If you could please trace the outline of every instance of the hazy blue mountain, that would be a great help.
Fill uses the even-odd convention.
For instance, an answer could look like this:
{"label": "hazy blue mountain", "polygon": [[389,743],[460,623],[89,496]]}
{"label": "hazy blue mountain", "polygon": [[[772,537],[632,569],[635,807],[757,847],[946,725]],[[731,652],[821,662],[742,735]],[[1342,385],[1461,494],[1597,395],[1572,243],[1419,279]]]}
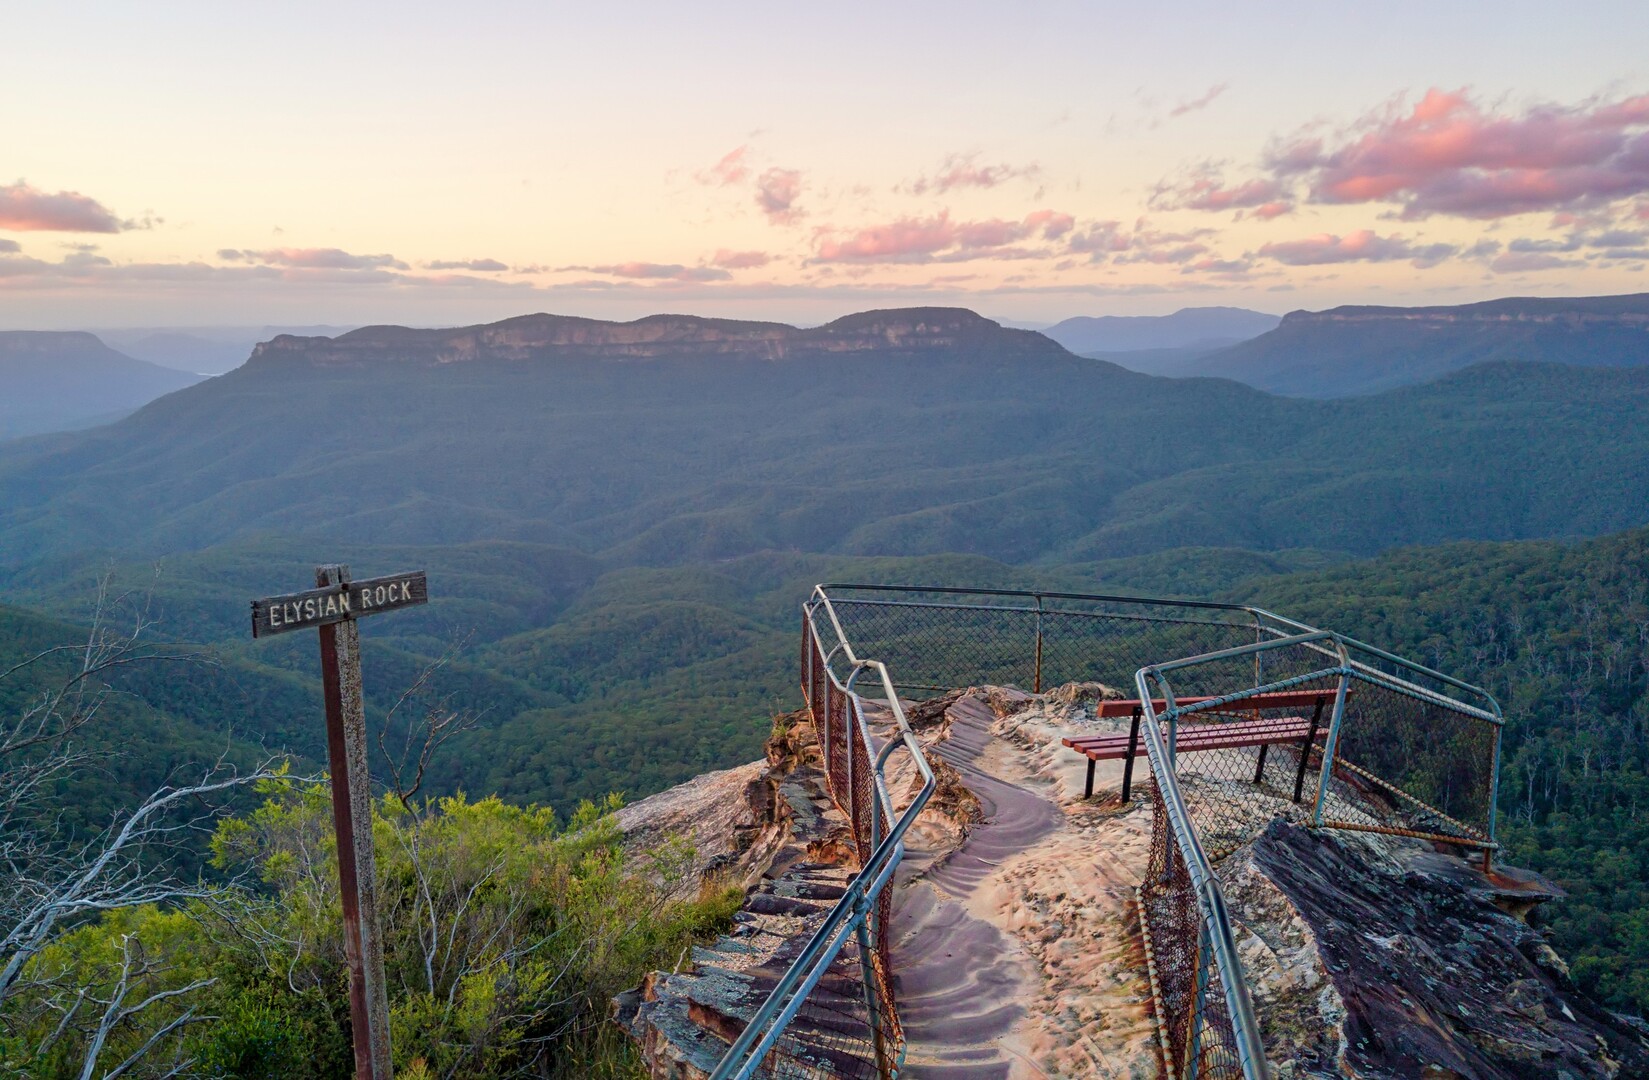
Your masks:
{"label": "hazy blue mountain", "polygon": [[1227,380],[1154,378],[1072,355],[1038,333],[1009,330],[964,310],[916,309],[863,313],[814,329],[664,315],[625,324],[540,315],[443,332],[374,326],[335,338],[277,337],[235,371],[160,400],[110,427],[0,449],[0,565],[16,566],[121,539],[133,556],[193,549],[268,530],[374,544],[522,540],[596,554],[611,564],[673,565],[771,550],[868,555],[979,554],[1009,562],[1100,560],[1186,546],[1369,552],[1448,539],[1592,535],[1649,522],[1649,368],[1578,368],[1533,364],[1481,365],[1419,388],[1332,403],[1274,397]]}
{"label": "hazy blue mountain", "polygon": [[1649,364],[1649,293],[1593,298],[1510,298],[1458,306],[1406,308],[1351,306],[1320,312],[1291,312],[1273,331],[1196,360],[1184,373],[1232,378],[1276,394],[1322,398],[1366,394],[1434,379],[1448,372],[1486,361],[1515,360],[1586,366],[1619,367]]}
{"label": "hazy blue mountain", "polygon": [[1201,375],[1202,364],[1206,357],[1237,342],[1230,339],[1193,346],[1116,351],[1092,351],[1079,354],[1092,359],[1103,360],[1142,373],[1176,378]]}
{"label": "hazy blue mountain", "polygon": [[1260,335],[1278,326],[1278,316],[1240,308],[1215,306],[1186,308],[1166,316],[1126,316],[1072,317],[1041,331],[1074,353],[1115,352],[1195,347],[1211,349]]}
{"label": "hazy blue mountain", "polygon": [[0,331],[0,438],[67,430],[112,420],[156,398],[200,381],[201,377],[164,368],[115,351],[92,334],[81,332]]}
{"label": "hazy blue mountain", "polygon": [[244,363],[257,343],[282,334],[320,335],[345,333],[351,326],[304,326],[141,328],[102,330],[96,331],[106,342],[130,355],[164,367],[207,375],[221,374]]}

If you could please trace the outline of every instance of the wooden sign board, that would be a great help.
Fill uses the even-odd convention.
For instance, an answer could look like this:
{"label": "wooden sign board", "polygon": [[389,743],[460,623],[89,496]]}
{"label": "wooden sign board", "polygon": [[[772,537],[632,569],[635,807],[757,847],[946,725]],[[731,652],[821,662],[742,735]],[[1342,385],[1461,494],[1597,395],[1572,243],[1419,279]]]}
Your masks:
{"label": "wooden sign board", "polygon": [[251,601],[254,638],[313,628],[318,631],[343,926],[344,949],[350,970],[349,991],[357,1080],[389,1080],[393,1076],[388,1003],[379,920],[375,859],[372,842],[372,806],[357,619],[366,616],[428,602],[426,572],[417,571],[352,582],[347,565],[331,564],[316,568],[316,589]]}
{"label": "wooden sign board", "polygon": [[425,571],[414,571],[260,599],[252,601],[252,636],[256,638],[321,626],[427,602],[428,590]]}

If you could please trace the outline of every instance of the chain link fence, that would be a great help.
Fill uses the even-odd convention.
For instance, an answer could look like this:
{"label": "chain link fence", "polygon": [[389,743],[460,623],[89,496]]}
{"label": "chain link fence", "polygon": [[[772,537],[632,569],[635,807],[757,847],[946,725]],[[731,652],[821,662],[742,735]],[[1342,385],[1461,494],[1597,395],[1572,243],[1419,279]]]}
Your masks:
{"label": "chain link fence", "polygon": [[[860,876],[814,936],[713,1077],[895,1077],[906,1052],[889,949],[891,874],[903,852],[901,837],[933,788],[932,775],[905,720],[899,698],[987,683],[1040,692],[1067,683],[1095,683],[1138,696],[1141,741],[1152,771],[1153,849],[1137,898],[1167,1070],[1172,1077],[1263,1078],[1267,1069],[1215,865],[1281,815],[1320,827],[1400,834],[1492,852],[1500,733],[1499,707],[1482,691],[1361,643],[1253,608],[1144,598],[823,584],[804,608],[800,668],[831,797],[850,822]],[[883,775],[888,753],[903,745],[927,780],[922,794],[896,818]],[[858,679],[869,676],[897,722],[897,739],[881,746],[866,729]]]}
{"label": "chain link fence", "polygon": [[[1263,1075],[1263,1054],[1227,918],[1215,864],[1280,817],[1315,826],[1425,838],[1490,853],[1494,848],[1494,804],[1500,728],[1497,706],[1482,692],[1338,635],[1320,631],[1148,666],[1135,679],[1153,741],[1153,848],[1138,897],[1164,1039],[1165,1063],[1171,1076],[1233,1078]],[[1268,738],[1286,730],[1288,740],[1243,743],[1239,734],[1266,725]]]}
{"label": "chain link fence", "polygon": [[1293,624],[1242,607],[1139,598],[829,585],[832,607],[849,639],[873,651],[889,666],[899,690],[937,692],[978,684],[1012,685],[1034,692],[1072,682],[1098,682],[1127,693],[1139,666],[1151,660],[1198,655],[1299,631]]}
{"label": "chain link fence", "polygon": [[[800,658],[801,686],[812,717],[826,790],[847,820],[858,872],[836,907],[808,940],[739,1039],[729,1049],[711,1077],[770,1080],[885,1080],[897,1076],[903,1062],[905,1042],[893,990],[890,942],[892,874],[903,854],[902,836],[934,791],[934,777],[912,734],[883,663],[859,660],[823,598],[804,607]],[[886,784],[885,770],[891,753],[902,748],[911,754],[924,786],[896,817]],[[880,743],[865,724],[864,702],[855,684],[868,673],[887,700],[895,722],[895,738]]]}

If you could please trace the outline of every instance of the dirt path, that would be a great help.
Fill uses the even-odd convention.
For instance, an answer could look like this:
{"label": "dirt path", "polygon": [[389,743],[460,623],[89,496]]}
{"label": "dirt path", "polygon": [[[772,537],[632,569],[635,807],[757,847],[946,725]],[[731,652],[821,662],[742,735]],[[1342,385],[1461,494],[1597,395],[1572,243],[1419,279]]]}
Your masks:
{"label": "dirt path", "polygon": [[948,736],[929,752],[954,768],[981,803],[983,820],[971,828],[960,845],[946,851],[921,850],[915,839],[895,897],[893,962],[908,1039],[907,1075],[920,1080],[1013,1080],[1044,1077],[1155,1077],[1156,1055],[1143,958],[1130,908],[1132,889],[1144,865],[1150,835],[1148,810],[1108,811],[1084,802],[1065,774],[1069,765],[1046,746],[1049,734],[1065,724],[1033,708],[1000,720],[982,692],[961,697],[947,709]]}

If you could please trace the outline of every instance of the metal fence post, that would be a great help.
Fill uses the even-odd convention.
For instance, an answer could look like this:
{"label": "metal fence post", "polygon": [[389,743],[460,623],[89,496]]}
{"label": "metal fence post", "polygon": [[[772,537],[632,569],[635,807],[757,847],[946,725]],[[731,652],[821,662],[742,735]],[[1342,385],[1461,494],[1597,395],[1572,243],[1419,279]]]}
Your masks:
{"label": "metal fence post", "polygon": [[1041,693],[1042,689],[1043,665],[1043,598],[1041,594],[1036,594],[1035,641],[1035,649],[1033,687],[1033,693]]}
{"label": "metal fence post", "polygon": [[818,648],[812,625],[810,613],[804,604],[803,617],[804,644],[806,648],[805,681],[806,697],[811,711],[814,699],[813,694],[815,676],[813,658]]}
{"label": "metal fence post", "polygon": [[857,804],[855,782],[855,758],[852,745],[854,734],[854,719],[850,694],[842,707],[843,718],[842,731],[840,735],[841,749],[845,756],[846,796],[850,828],[856,836],[859,824],[857,817]]}
{"label": "metal fence post", "polygon": [[[1496,842],[1496,822],[1498,806],[1498,795],[1500,776],[1502,727],[1496,726],[1494,732],[1494,740],[1488,810],[1487,831],[1488,839],[1491,845]],[[1485,848],[1483,854],[1483,872],[1488,873],[1492,866],[1492,848]]]}
{"label": "metal fence post", "polygon": [[861,980],[870,1024],[878,1077],[882,1080],[892,1077],[892,1068],[887,1049],[872,958],[874,947],[868,924],[871,905],[868,898],[862,898],[860,916],[855,932],[860,951]]}
{"label": "metal fence post", "polygon": [[1197,1076],[1197,1063],[1200,1057],[1203,1027],[1202,1021],[1206,1008],[1211,944],[1205,922],[1199,917],[1199,933],[1194,975],[1195,990],[1193,1006],[1188,1019],[1190,1029],[1185,1060],[1182,1075],[1189,1078]]}
{"label": "metal fence post", "polygon": [[1313,827],[1322,827],[1324,817],[1324,809],[1343,720],[1350,679],[1350,667],[1349,656],[1345,646],[1336,636],[1334,640],[1342,664],[1328,733],[1323,751],[1319,780],[1319,789],[1313,812]]}
{"label": "metal fence post", "polygon": [[1177,746],[1178,708],[1170,685],[1165,675],[1157,671],[1155,677],[1162,691],[1165,708],[1165,715],[1168,720],[1169,729],[1167,747],[1168,762],[1177,775]]}

